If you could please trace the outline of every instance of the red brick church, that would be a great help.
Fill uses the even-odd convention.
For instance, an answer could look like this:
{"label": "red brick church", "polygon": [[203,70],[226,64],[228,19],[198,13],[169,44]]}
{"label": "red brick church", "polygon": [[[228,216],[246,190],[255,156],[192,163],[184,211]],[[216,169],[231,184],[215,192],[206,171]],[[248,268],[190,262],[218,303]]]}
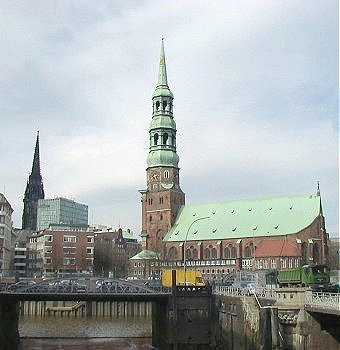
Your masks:
{"label": "red brick church", "polygon": [[193,205],[185,205],[185,195],[180,187],[179,158],[176,149],[176,126],[173,115],[173,95],[168,85],[163,40],[162,43],[157,87],[152,97],[153,112],[149,130],[149,153],[147,159],[147,188],[140,191],[142,198],[142,252],[131,258],[131,273],[136,277],[144,278],[150,275],[159,273],[159,269],[166,266],[181,267],[185,260],[188,267],[199,270],[209,279],[218,278],[234,270],[245,269],[257,270],[270,269],[293,268],[312,263],[319,264],[327,264],[327,238],[319,188],[314,194],[252,199]]}

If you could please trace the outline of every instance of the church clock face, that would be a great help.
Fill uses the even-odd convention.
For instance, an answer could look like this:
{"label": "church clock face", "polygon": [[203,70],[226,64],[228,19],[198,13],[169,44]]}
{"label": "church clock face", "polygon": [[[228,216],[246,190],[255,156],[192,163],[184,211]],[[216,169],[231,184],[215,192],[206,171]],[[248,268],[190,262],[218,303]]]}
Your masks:
{"label": "church clock face", "polygon": [[154,171],[154,173],[153,171],[150,175],[150,179],[149,177],[150,181],[154,182],[157,181],[158,181],[159,177],[159,174],[158,173]]}

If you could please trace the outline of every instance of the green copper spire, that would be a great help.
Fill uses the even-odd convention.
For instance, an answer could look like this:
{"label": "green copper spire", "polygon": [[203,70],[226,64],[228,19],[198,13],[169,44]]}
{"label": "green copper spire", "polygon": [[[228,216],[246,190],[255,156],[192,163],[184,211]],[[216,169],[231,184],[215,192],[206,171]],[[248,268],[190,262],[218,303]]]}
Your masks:
{"label": "green copper spire", "polygon": [[167,81],[166,64],[165,60],[164,43],[164,39],[162,38],[161,48],[160,61],[159,74],[158,78],[158,82],[157,86],[163,85],[168,86]]}
{"label": "green copper spire", "polygon": [[173,95],[170,90],[168,85],[167,78],[166,64],[165,57],[164,44],[164,40],[162,37],[161,49],[159,67],[158,81],[155,92],[154,91],[153,97],[160,96],[168,96],[173,97]]}
{"label": "green copper spire", "polygon": [[150,138],[150,144],[149,153],[147,161],[148,167],[168,166],[173,167],[178,167],[179,158],[176,152],[176,125],[173,116],[173,95],[168,86],[167,77],[164,48],[164,40],[162,39],[158,80],[158,81],[155,91],[152,97],[153,103],[153,115],[149,130]]}

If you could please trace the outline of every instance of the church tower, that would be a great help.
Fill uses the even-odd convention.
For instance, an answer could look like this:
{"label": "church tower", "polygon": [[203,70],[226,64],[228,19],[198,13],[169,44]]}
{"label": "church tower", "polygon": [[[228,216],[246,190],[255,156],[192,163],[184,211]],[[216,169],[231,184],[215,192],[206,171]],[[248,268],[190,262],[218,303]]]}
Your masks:
{"label": "church tower", "polygon": [[158,82],[155,91],[152,96],[152,105],[153,111],[149,131],[149,154],[147,158],[147,167],[146,171],[147,179],[147,189],[140,191],[142,195],[142,241],[143,249],[155,251],[162,254],[162,242],[165,235],[174,223],[180,207],[185,204],[185,195],[180,188],[179,177],[179,158],[176,151],[176,126],[173,116],[173,95],[168,86],[163,39],[162,39],[159,69]]}
{"label": "church tower", "polygon": [[38,130],[36,141],[34,156],[33,160],[32,171],[27,182],[25,193],[23,201],[24,202],[24,206],[22,218],[22,229],[32,230],[36,230],[37,226],[37,208],[39,199],[44,199],[44,192],[41,173],[40,170],[39,142],[39,132]]}

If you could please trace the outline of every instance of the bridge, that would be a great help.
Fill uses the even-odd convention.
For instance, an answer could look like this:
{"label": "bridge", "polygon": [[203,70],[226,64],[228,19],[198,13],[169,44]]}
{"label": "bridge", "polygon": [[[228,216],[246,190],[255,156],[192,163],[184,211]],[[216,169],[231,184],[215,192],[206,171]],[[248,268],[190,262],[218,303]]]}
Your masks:
{"label": "bridge", "polygon": [[[3,300],[9,299],[33,301],[34,300],[41,301],[48,300],[55,301],[59,300],[90,301],[105,301],[109,300],[120,301],[158,301],[171,296],[172,292],[171,288],[164,287],[159,284],[140,284],[117,279],[78,279],[74,278],[70,279],[64,279],[60,278],[32,284],[14,285],[5,285],[0,292],[0,298]],[[308,311],[335,315],[340,316],[340,293],[336,293],[314,292],[304,288],[304,308]],[[216,286],[213,290],[213,294],[238,297],[247,296],[253,296],[258,300],[263,299],[276,301],[279,290],[263,288],[251,289],[237,288],[230,286]],[[186,288],[186,292],[202,291],[200,287]],[[258,307],[262,307],[260,301]]]}
{"label": "bridge", "polygon": [[0,293],[0,300],[35,301],[119,301],[157,301],[171,296],[171,288],[167,288],[160,285],[151,287],[143,284],[134,283],[117,279],[85,279],[72,279],[55,279],[32,284],[20,283],[12,285],[4,285]]}

